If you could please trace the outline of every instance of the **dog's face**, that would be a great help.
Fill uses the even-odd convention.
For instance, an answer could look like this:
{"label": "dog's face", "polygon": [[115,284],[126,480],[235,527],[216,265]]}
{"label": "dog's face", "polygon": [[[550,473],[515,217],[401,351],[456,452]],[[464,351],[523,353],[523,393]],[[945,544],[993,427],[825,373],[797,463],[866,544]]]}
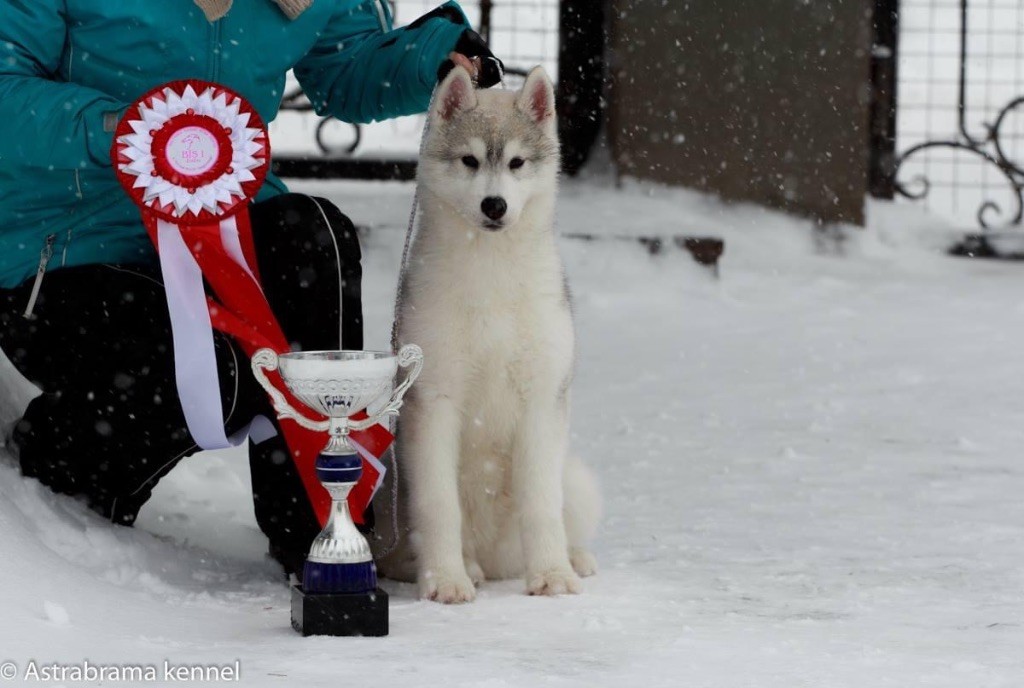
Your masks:
{"label": "dog's face", "polygon": [[430,114],[430,127],[419,168],[418,181],[451,206],[472,225],[484,231],[493,232],[514,228],[524,209],[536,194],[552,192],[558,176],[559,158],[553,87],[544,70],[539,67],[533,70],[519,93],[496,90],[476,91],[468,74],[463,68],[454,68],[438,90]]}

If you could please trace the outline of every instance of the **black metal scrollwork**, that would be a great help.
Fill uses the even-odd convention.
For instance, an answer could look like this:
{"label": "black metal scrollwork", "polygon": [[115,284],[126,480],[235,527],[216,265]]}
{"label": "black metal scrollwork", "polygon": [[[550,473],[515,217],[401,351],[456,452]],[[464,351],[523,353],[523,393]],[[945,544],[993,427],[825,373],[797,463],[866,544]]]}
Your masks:
{"label": "black metal scrollwork", "polygon": [[983,123],[984,135],[979,137],[971,134],[968,130],[966,121],[967,105],[966,83],[967,77],[968,0],[961,0],[960,5],[961,14],[958,97],[958,131],[953,139],[924,142],[911,147],[901,154],[896,161],[894,171],[895,191],[905,197],[917,200],[927,197],[931,189],[930,181],[923,175],[917,175],[905,182],[898,180],[899,172],[904,163],[923,152],[938,149],[948,149],[973,155],[994,167],[1008,183],[1016,207],[1009,213],[993,200],[983,200],[976,213],[978,223],[983,230],[1019,225],[1024,217],[1024,170],[1009,157],[1002,138],[1003,126],[1012,110],[1024,105],[1024,96],[1014,100],[1001,109],[993,124]]}

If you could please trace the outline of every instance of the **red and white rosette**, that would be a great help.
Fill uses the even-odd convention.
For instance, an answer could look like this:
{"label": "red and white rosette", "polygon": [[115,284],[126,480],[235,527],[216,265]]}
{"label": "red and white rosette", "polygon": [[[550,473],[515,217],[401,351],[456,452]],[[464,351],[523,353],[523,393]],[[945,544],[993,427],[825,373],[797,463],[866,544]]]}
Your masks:
{"label": "red and white rosette", "polygon": [[250,104],[232,90],[215,84],[192,80],[174,82],[155,88],[142,97],[127,110],[115,132],[116,172],[121,183],[139,206],[156,217],[175,224],[207,224],[243,212],[258,192],[267,174],[270,158],[269,141],[265,125]]}
{"label": "red and white rosette", "polygon": [[153,89],[128,108],[115,132],[113,155],[118,180],[142,211],[144,223],[158,249],[172,324],[178,390],[190,432],[202,449],[216,449],[232,445],[225,434],[214,351],[210,307],[203,283],[202,253],[215,260],[214,252],[226,255],[245,271],[257,290],[258,284],[247,209],[266,177],[271,156],[266,128],[253,107],[234,91],[212,83],[190,80],[169,83]]}

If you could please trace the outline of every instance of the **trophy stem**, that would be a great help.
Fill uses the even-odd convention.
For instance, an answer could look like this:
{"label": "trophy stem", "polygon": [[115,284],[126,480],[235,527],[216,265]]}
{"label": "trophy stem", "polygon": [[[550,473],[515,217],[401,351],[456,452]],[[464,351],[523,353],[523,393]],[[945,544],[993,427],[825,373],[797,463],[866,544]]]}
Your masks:
{"label": "trophy stem", "polygon": [[[319,479],[333,500],[328,521],[322,532],[315,538],[305,564],[301,586],[292,587],[292,626],[304,635],[388,635],[387,594],[378,588],[376,568],[368,542],[355,526],[346,499],[362,474],[362,458],[351,449],[346,453],[332,453],[326,450],[317,458],[316,468]],[[348,443],[346,434],[332,435],[332,444],[337,439],[336,449],[341,452]]]}
{"label": "trophy stem", "polygon": [[[354,452],[343,454],[329,454],[325,452],[318,457],[316,464],[318,477],[331,496],[332,506],[328,521],[322,532],[315,538],[309,553],[303,575],[303,588],[309,593],[352,593],[373,591],[376,587],[376,571],[368,541],[356,528],[350,513],[347,498],[362,474],[362,458]],[[342,435],[339,440],[348,442]]]}
{"label": "trophy stem", "polygon": [[357,454],[349,439],[349,434],[350,430],[349,425],[348,418],[344,417],[331,417],[329,420],[329,440],[327,445],[321,453],[325,455],[334,456]]}

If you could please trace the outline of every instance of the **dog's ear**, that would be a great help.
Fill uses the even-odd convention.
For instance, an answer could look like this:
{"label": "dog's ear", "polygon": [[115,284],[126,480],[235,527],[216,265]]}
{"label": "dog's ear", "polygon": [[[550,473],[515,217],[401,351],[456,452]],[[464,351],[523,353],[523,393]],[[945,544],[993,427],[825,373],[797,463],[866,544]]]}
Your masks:
{"label": "dog's ear", "polygon": [[442,121],[449,121],[459,112],[473,109],[477,104],[477,98],[473,84],[469,74],[462,66],[455,66],[441,84],[435,96],[432,112],[433,117]]}
{"label": "dog's ear", "polygon": [[517,99],[516,105],[518,109],[527,114],[537,123],[542,124],[554,119],[555,113],[555,99],[553,85],[544,69],[539,66],[531,70]]}

